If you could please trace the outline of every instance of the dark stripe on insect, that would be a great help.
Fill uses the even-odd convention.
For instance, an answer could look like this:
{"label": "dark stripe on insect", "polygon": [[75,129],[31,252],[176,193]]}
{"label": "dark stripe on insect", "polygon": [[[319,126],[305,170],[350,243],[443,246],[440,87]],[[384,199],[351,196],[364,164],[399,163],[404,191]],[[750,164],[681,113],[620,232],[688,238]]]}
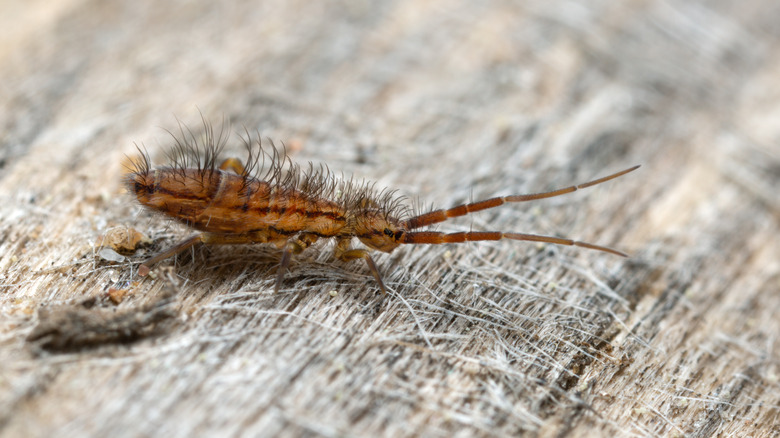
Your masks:
{"label": "dark stripe on insect", "polygon": [[134,193],[138,194],[143,192],[144,193],[148,193],[152,190],[152,186],[150,185],[146,185],[137,180],[134,183]]}
{"label": "dark stripe on insect", "polygon": [[195,200],[202,201],[206,201],[211,198],[207,196],[199,196],[194,194],[184,193],[178,191],[165,189],[159,186],[157,186],[152,190],[147,191],[150,193],[167,195],[179,199]]}
{"label": "dark stripe on insect", "polygon": [[379,235],[383,235],[383,232],[378,230],[371,230],[370,232],[358,235],[356,236],[359,238],[364,238],[369,239],[374,236]]}
{"label": "dark stripe on insect", "polygon": [[[277,205],[271,206],[266,205],[265,207],[259,207],[254,210],[261,215],[275,214],[282,215],[283,212],[288,215],[300,215],[311,219],[324,216],[335,221],[345,221],[345,217],[341,213],[337,212],[316,210],[294,209]],[[241,210],[245,212],[249,209],[248,203],[236,204],[226,208],[235,210]]]}
{"label": "dark stripe on insect", "polygon": [[[296,234],[302,231],[298,230],[285,230],[271,226],[265,228],[261,228],[250,230],[245,232],[245,234],[250,234],[254,233],[263,232],[269,230],[278,234],[284,235],[286,236]],[[316,236],[319,238],[327,238],[332,237],[332,235],[321,233],[314,231],[306,231],[306,234],[311,234]]]}
{"label": "dark stripe on insect", "polygon": [[246,178],[244,178],[240,192],[241,196],[245,198],[245,200],[241,208],[242,212],[247,212],[249,209],[249,203],[254,195],[258,190],[251,185],[252,184],[248,184]]}

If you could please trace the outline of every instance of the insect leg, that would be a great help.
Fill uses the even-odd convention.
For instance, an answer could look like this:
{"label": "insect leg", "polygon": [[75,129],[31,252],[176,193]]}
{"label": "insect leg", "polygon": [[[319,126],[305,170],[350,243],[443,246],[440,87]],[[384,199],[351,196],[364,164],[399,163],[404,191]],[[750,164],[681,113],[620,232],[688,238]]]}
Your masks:
{"label": "insect leg", "polygon": [[139,266],[138,274],[143,277],[149,274],[151,265],[175,255],[195,245],[195,244],[203,242],[203,235],[198,234],[192,236],[160,253],[147,260]]}
{"label": "insect leg", "polygon": [[371,272],[378,284],[383,295],[386,295],[386,289],[375,263],[366,249],[349,249],[350,239],[343,239],[338,241],[334,253],[335,257],[342,261],[350,261],[361,258],[365,260]]}
{"label": "insect leg", "polygon": [[294,252],[298,253],[303,250],[293,241],[288,241],[285,245],[283,249],[282,255],[279,266],[277,272],[277,276],[274,289],[274,293],[278,293],[281,287],[282,282],[286,271],[290,262],[292,253]]}
{"label": "insect leg", "polygon": [[288,240],[283,247],[282,257],[278,268],[276,281],[274,291],[276,294],[280,290],[283,279],[292,257],[292,254],[299,254],[317,240],[317,236],[312,234],[302,233]]}

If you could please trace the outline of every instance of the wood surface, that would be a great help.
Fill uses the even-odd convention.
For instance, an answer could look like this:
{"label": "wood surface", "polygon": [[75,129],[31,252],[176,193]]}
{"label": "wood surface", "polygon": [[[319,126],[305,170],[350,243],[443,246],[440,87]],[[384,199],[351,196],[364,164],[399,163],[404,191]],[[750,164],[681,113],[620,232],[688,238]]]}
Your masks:
{"label": "wood surface", "polygon": [[[8,0],[0,5],[0,338],[0,433],[4,436],[640,436],[780,436],[780,194],[780,4],[769,0],[587,1],[190,1]],[[440,225],[439,230],[496,230],[552,234],[615,247],[631,254],[627,259],[584,249],[511,241],[408,247],[375,258],[390,292],[383,301],[365,264],[332,261],[332,243],[319,244],[296,257],[279,294],[272,293],[279,250],[260,246],[198,248],[156,266],[151,279],[135,276],[142,260],[190,234],[184,227],[141,209],[123,189],[121,178],[139,143],[161,165],[180,122],[201,135],[201,115],[216,126],[230,126],[229,150],[240,150],[243,129],[285,144],[295,162],[325,163],[333,171],[395,189],[420,206],[445,207],[492,196],[550,190],[641,164],[641,169],[609,183],[555,199],[498,208]],[[95,244],[117,230],[138,231],[152,241],[110,262]]]}

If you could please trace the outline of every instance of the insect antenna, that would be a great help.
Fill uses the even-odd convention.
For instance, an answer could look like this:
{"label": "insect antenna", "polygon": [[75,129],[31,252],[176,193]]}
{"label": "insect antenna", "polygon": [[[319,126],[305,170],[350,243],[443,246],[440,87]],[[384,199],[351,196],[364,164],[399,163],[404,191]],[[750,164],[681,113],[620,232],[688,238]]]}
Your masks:
{"label": "insect antenna", "polygon": [[492,241],[504,239],[509,239],[523,241],[530,241],[551,243],[561,245],[576,246],[605,252],[628,258],[628,255],[620,251],[611,248],[580,241],[576,241],[571,239],[548,236],[529,234],[491,231],[481,232],[465,232],[449,233],[426,231],[419,232],[408,232],[404,234],[402,243],[409,244],[429,244],[460,243],[470,241]]}
{"label": "insect antenna", "polygon": [[[542,193],[514,195],[502,197],[496,197],[473,203],[464,204],[447,209],[441,209],[418,215],[401,222],[407,229],[411,230],[437,223],[443,222],[451,218],[467,215],[479,211],[494,208],[502,205],[506,203],[528,201],[556,197],[605,182],[616,178],[638,169],[640,165],[597,179],[584,183]],[[501,237],[494,239],[477,239],[480,240],[497,240]],[[573,245],[576,243],[560,243],[565,244]],[[515,239],[518,240],[533,240],[531,239]]]}
{"label": "insect antenna", "polygon": [[[628,169],[584,183],[542,193],[497,197],[482,201],[461,205],[445,210],[437,210],[419,215],[406,220],[402,223],[410,230],[437,223],[443,222],[453,217],[463,216],[478,211],[494,208],[509,202],[522,202],[559,196],[602,183],[624,175],[641,167],[637,165]],[[560,245],[576,246],[627,257],[623,252],[607,247],[570,239],[551,236],[497,231],[448,233],[429,231],[411,231],[404,233],[402,243],[409,244],[431,244],[458,243],[470,241],[492,241],[506,239],[552,243]]]}

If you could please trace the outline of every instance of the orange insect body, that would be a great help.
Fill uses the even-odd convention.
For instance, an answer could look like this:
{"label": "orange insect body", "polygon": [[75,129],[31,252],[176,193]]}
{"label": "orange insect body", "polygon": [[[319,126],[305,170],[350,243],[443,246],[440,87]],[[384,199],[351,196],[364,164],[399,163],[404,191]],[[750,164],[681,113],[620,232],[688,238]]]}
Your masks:
{"label": "orange insect body", "polygon": [[[338,259],[345,261],[361,258],[365,260],[384,294],[386,288],[367,249],[350,249],[351,241],[356,237],[369,248],[389,253],[401,244],[434,244],[507,239],[545,242],[589,248],[624,256],[622,252],[605,247],[558,237],[492,231],[451,233],[414,230],[456,217],[499,206],[507,202],[520,202],[557,196],[607,181],[635,170],[638,166],[590,182],[545,193],[500,197],[412,216],[399,197],[388,191],[374,192],[372,184],[337,179],[325,169],[311,166],[304,172],[285,156],[279,156],[274,147],[271,153],[264,152],[258,140],[256,148],[248,137],[245,142],[249,156],[246,169],[237,159],[227,159],[217,166],[217,159],[226,140],[222,133],[216,136],[210,125],[205,124],[205,134],[200,142],[191,131],[182,132],[170,156],[173,162],[170,166],[153,169],[147,155],[132,169],[126,181],[128,188],[143,206],[178,220],[202,232],[183,241],[143,263],[138,270],[141,275],[147,275],[150,265],[176,254],[198,243],[213,244],[270,243],[284,250],[275,286],[278,291],[292,254],[302,251],[320,238],[335,238],[337,242],[334,253]],[[263,166],[269,158],[269,166]]]}
{"label": "orange insect body", "polygon": [[216,169],[201,171],[194,169],[169,169],[154,170],[151,174],[136,174],[134,188],[138,201],[145,206],[183,221],[192,228],[210,233],[233,234],[253,236],[253,242],[266,242],[284,239],[297,232],[313,232],[322,237],[334,237],[346,226],[345,212],[335,203],[322,199],[311,200],[299,191],[286,191],[273,186],[267,182],[244,177],[228,171]]}

